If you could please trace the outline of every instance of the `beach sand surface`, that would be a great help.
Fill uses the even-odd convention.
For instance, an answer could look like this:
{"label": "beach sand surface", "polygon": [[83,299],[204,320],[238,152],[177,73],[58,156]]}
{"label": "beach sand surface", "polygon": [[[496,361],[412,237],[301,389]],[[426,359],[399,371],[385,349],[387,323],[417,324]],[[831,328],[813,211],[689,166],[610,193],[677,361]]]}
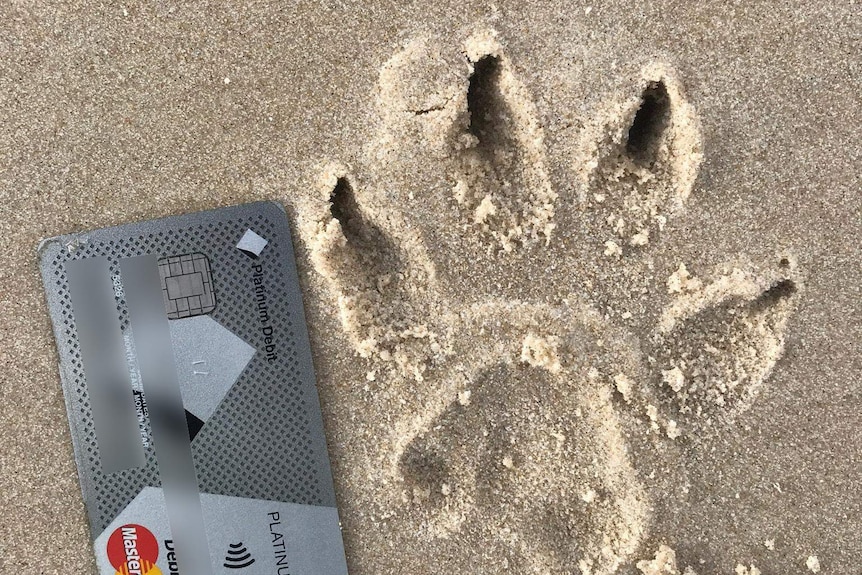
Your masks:
{"label": "beach sand surface", "polygon": [[862,566],[862,293],[859,117],[862,113],[860,6],[853,2],[782,2],[330,2],[44,3],[16,0],[0,10],[0,574],[95,572],[35,250],[39,238],[261,199],[282,201],[291,218],[349,566],[353,575],[457,573],[735,575],[811,573],[851,575]]}

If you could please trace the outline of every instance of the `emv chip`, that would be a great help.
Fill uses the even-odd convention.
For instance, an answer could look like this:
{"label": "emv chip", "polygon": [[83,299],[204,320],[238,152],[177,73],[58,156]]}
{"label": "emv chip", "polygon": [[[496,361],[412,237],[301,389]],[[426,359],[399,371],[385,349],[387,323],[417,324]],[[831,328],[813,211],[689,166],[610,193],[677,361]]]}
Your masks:
{"label": "emv chip", "polygon": [[176,319],[209,313],[215,309],[215,297],[210,266],[207,258],[202,252],[164,258],[158,261],[159,272],[166,310],[169,319]]}

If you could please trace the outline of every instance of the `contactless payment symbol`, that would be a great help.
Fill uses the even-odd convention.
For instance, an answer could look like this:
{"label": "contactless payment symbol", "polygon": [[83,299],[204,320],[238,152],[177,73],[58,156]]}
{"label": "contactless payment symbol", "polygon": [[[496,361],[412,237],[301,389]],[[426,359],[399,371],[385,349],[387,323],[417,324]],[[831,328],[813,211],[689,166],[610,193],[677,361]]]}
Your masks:
{"label": "contactless payment symbol", "polygon": [[158,542],[152,532],[145,527],[135,524],[127,524],[116,529],[109,538],[107,544],[107,552],[109,561],[116,571],[116,575],[162,575],[160,569],[156,566],[159,550]]}
{"label": "contactless payment symbol", "polygon": [[231,569],[243,569],[250,566],[255,563],[255,560],[250,553],[244,544],[241,542],[236,544],[232,543],[230,545],[225,558],[224,567]]}

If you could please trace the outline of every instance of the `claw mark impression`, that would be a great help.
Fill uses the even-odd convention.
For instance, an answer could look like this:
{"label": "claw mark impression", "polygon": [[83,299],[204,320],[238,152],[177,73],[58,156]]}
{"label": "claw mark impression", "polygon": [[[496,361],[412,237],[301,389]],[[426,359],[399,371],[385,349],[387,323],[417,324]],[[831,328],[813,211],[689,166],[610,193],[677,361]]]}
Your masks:
{"label": "claw mark impression", "polygon": [[545,167],[544,138],[535,107],[524,85],[516,78],[509,60],[492,34],[479,34],[467,40],[467,55],[472,67],[466,97],[466,147],[461,153],[461,163],[453,193],[458,204],[471,215],[474,223],[495,239],[504,250],[510,251],[519,243],[532,243],[540,240],[549,241],[554,225],[555,203],[557,196],[552,187]]}
{"label": "claw mark impression", "polygon": [[[548,242],[554,227],[556,193],[552,188],[546,167],[543,133],[536,108],[526,88],[517,78],[512,64],[492,32],[474,34],[465,43],[463,51],[453,51],[445,56],[426,40],[415,40],[383,66],[378,89],[381,124],[371,155],[381,164],[389,164],[395,156],[417,157],[404,149],[423,155],[432,155],[452,182],[449,196],[461,214],[460,222],[489,242],[506,251],[511,251],[519,245]],[[414,78],[428,78],[432,85],[416,85]],[[453,55],[462,60],[457,64],[452,61]]]}
{"label": "claw mark impression", "polygon": [[666,66],[652,65],[645,70],[631,97],[601,113],[597,122],[585,132],[580,173],[587,190],[582,200],[605,222],[606,255],[617,256],[624,254],[623,246],[640,247],[646,245],[664,226],[668,217],[683,206],[693,187],[703,155],[699,120],[692,106],[687,101],[675,73]]}
{"label": "claw mark impression", "polygon": [[[322,183],[323,190],[328,189],[328,209],[318,222],[311,241],[313,262],[318,272],[326,278],[337,298],[341,323],[360,356],[394,362],[405,373],[420,381],[431,357],[444,355],[445,337],[435,324],[444,316],[428,317],[426,309],[435,307],[434,270],[417,239],[409,236],[396,236],[375,223],[360,204],[350,179],[342,169],[335,167],[327,170]],[[402,302],[397,306],[388,305],[392,301]]]}
{"label": "claw mark impression", "polygon": [[798,283],[792,271],[781,268],[770,274],[762,275],[736,267],[706,286],[690,277],[684,265],[671,278],[669,285],[679,295],[661,317],[656,336],[658,362],[664,395],[670,397],[681,416],[698,423],[697,418],[719,417],[725,419],[747,408],[783,353],[787,323],[798,293]]}

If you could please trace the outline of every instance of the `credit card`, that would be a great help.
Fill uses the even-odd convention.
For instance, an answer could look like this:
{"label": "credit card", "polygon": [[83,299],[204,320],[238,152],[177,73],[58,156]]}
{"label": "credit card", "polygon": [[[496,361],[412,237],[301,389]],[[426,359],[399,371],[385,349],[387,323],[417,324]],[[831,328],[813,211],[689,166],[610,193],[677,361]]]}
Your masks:
{"label": "credit card", "polygon": [[100,575],[346,575],[346,563],[289,224],[282,205],[260,201],[251,204],[44,239],[39,248],[40,264],[60,360],[59,366],[75,456]]}

